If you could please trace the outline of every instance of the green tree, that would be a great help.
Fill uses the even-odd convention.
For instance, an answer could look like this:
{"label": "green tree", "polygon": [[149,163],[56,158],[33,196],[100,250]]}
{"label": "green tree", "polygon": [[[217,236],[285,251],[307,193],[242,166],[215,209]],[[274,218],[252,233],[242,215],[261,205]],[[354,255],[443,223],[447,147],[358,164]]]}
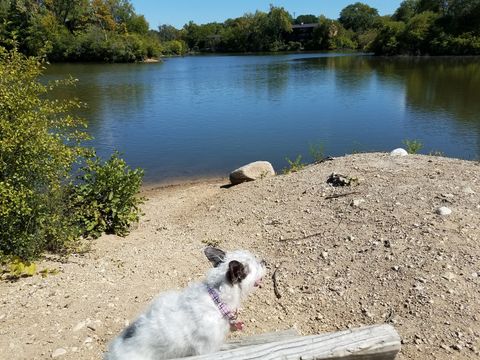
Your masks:
{"label": "green tree", "polygon": [[398,9],[395,12],[393,16],[393,20],[398,21],[408,22],[411,18],[417,14],[419,9],[419,1],[421,0],[404,0],[400,5]]}
{"label": "green tree", "polygon": [[379,16],[377,9],[373,8],[368,5],[363,3],[358,2],[348,6],[343,9],[340,14],[339,21],[346,29],[350,29],[356,32],[362,32],[371,28],[374,26],[376,21]]}
{"label": "green tree", "polygon": [[127,19],[126,24],[128,32],[131,32],[143,35],[147,35],[149,31],[149,24],[143,15],[139,15],[133,14]]}
{"label": "green tree", "polygon": [[88,12],[89,8],[89,0],[45,0],[44,5],[46,10],[52,13],[53,16],[57,19],[58,23],[63,25],[67,27],[69,31],[73,31],[83,24],[87,19]]}
{"label": "green tree", "polygon": [[[271,4],[270,10],[267,16],[266,28],[264,29],[265,33],[271,36],[271,44],[278,44],[282,42],[282,38],[283,34],[292,32],[292,19],[290,14],[282,7],[275,7]],[[277,45],[273,45],[274,49]]]}
{"label": "green tree", "polygon": [[378,55],[395,55],[403,52],[404,45],[402,42],[402,36],[404,32],[405,28],[405,23],[401,22],[391,21],[386,21],[381,28],[377,36],[370,46],[369,50],[373,52]]}
{"label": "green tree", "polygon": [[437,13],[446,14],[448,11],[451,1],[441,0],[419,0],[417,13],[420,13],[425,11],[429,11]]}
{"label": "green tree", "polygon": [[347,31],[345,29],[339,21],[329,19],[324,16],[319,17],[318,27],[314,31],[313,38],[314,44],[314,48],[322,50],[331,50],[349,48],[355,48],[355,45],[351,38],[351,34]]}
{"label": "green tree", "polygon": [[429,52],[429,38],[431,35],[432,28],[439,15],[430,11],[426,11],[412,17],[408,22],[404,31],[403,38],[407,52],[415,54],[425,54]]}
{"label": "green tree", "polygon": [[307,24],[316,23],[320,20],[319,19],[317,16],[310,14],[306,15],[300,15],[294,20],[294,24]]}
{"label": "green tree", "polygon": [[158,36],[160,40],[160,41],[164,42],[181,39],[180,38],[181,34],[180,30],[176,29],[175,27],[171,25],[163,24],[158,27]]}
{"label": "green tree", "polygon": [[480,35],[480,0],[454,0],[451,4],[449,11],[450,19],[452,28],[451,30],[457,34],[467,32],[471,32]]}

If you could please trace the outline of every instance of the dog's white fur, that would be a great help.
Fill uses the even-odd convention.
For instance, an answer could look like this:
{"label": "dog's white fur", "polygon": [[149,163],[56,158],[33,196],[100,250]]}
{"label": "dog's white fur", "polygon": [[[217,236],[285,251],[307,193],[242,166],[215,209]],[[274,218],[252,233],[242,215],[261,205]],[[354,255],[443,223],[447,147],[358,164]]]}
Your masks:
{"label": "dog's white fur", "polygon": [[[229,321],[223,316],[209,294],[207,288],[209,286],[217,291],[221,300],[225,304],[233,311],[239,308],[241,301],[254,290],[265,273],[264,262],[260,261],[247,251],[240,250],[226,253],[218,249],[208,247],[205,251],[206,256],[215,266],[208,272],[205,280],[200,283],[193,283],[181,292],[170,292],[164,293],[154,300],[146,312],[142,314],[111,343],[108,352],[105,356],[105,360],[160,360],[204,354],[218,351],[230,329]],[[232,271],[238,272],[239,265],[244,272],[239,274],[232,274]]]}

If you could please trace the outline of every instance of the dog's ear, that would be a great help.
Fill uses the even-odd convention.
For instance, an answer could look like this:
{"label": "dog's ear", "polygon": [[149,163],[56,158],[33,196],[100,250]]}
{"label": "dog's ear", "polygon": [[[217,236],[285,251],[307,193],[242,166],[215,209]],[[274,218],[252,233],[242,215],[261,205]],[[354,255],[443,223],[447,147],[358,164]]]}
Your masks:
{"label": "dog's ear", "polygon": [[204,252],[208,260],[212,263],[214,267],[216,267],[224,261],[226,256],[225,252],[217,248],[212,247],[209,247],[205,248]]}
{"label": "dog's ear", "polygon": [[228,271],[226,275],[227,281],[231,283],[233,285],[239,283],[246,278],[247,274],[247,270],[243,264],[235,260],[234,260],[229,263],[229,267]]}

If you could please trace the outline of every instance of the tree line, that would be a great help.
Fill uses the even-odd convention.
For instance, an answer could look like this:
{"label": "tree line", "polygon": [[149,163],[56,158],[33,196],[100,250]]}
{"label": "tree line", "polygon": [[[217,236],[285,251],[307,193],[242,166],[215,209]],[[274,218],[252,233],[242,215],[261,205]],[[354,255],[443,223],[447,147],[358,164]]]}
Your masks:
{"label": "tree line", "polygon": [[158,56],[161,52],[158,38],[149,32],[149,25],[144,16],[136,14],[132,5],[129,0],[0,0],[0,45],[12,47],[12,39],[21,52],[27,55],[33,55],[46,54],[50,61],[91,61],[114,62],[129,62],[141,60],[148,57]]}
{"label": "tree line", "polygon": [[[380,16],[377,9],[360,2],[349,5],[342,10],[338,19],[330,19],[324,16],[305,14],[294,18],[284,8],[271,6],[268,12],[259,11],[220,23],[211,23],[200,25],[190,22],[179,29],[169,25],[162,25],[156,32],[167,52],[180,54],[187,51],[212,52],[252,52],[275,51],[325,50],[350,49],[373,52],[378,55],[480,55],[480,0],[404,0],[393,15]],[[302,27],[302,23],[312,25],[307,36],[296,36]]]}
{"label": "tree line", "polygon": [[50,61],[95,61],[122,62],[137,61],[161,55],[181,55],[200,52],[261,52],[350,49],[373,52],[379,55],[469,55],[480,54],[480,0],[404,0],[393,15],[381,16],[376,9],[366,4],[358,2],[343,8],[338,19],[330,19],[322,15],[303,14],[295,18],[284,8],[271,6],[268,12],[258,11],[225,21],[202,24],[197,24],[191,21],[179,29],[167,24],[159,26],[157,30],[151,30],[144,16],[137,14],[129,0],[0,0],[0,45],[5,45],[14,38],[19,45],[19,50],[28,55],[45,53]]}

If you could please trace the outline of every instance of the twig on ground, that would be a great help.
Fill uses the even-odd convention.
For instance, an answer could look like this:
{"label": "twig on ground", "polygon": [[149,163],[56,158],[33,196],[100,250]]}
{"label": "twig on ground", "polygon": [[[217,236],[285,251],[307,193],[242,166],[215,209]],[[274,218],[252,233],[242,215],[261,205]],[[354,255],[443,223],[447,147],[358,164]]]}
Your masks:
{"label": "twig on ground", "polygon": [[326,200],[334,199],[344,197],[351,195],[355,195],[360,193],[357,191],[353,191],[355,192],[351,192],[342,194],[335,194],[328,196],[325,197]]}
{"label": "twig on ground", "polygon": [[296,241],[308,239],[314,237],[319,236],[324,234],[324,232],[320,232],[309,235],[305,235],[304,237],[300,238],[291,238],[280,240],[280,242],[285,242]]}
{"label": "twig on ground", "polygon": [[281,266],[281,263],[274,271],[272,275],[272,277],[274,293],[277,299],[280,299],[282,296],[280,292],[279,292],[276,275],[278,270]]}

